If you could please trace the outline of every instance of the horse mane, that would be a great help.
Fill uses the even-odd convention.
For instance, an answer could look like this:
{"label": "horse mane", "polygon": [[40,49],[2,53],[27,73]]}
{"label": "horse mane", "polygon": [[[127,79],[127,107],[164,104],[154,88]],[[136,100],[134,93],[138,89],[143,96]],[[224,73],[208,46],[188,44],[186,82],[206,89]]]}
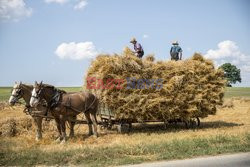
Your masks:
{"label": "horse mane", "polygon": [[46,84],[42,84],[43,87],[48,88],[56,88],[52,85]]}
{"label": "horse mane", "polygon": [[33,89],[33,85],[28,84],[24,83],[21,84],[28,87],[32,87]]}
{"label": "horse mane", "polygon": [[66,91],[59,89],[52,85],[47,84],[43,84],[42,83],[43,87],[47,88],[51,88],[59,92],[60,93],[65,94],[63,93],[68,93]]}
{"label": "horse mane", "polygon": [[25,89],[28,89],[29,91],[33,89],[35,87],[32,85],[24,83],[22,83],[19,85]]}

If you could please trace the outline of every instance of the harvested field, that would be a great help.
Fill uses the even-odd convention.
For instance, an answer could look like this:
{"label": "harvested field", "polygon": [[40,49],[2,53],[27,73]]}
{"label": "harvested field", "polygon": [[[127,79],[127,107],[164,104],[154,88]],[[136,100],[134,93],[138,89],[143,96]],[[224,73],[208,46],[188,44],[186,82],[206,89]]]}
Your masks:
{"label": "harvested field", "polygon": [[49,127],[44,123],[45,128],[42,141],[35,142],[35,133],[33,124],[30,128],[29,117],[22,113],[22,107],[17,107],[13,109],[5,109],[0,111],[0,124],[2,129],[3,124],[9,123],[11,126],[12,123],[5,120],[13,120],[16,124],[16,133],[15,137],[10,137],[3,135],[0,136],[0,165],[35,165],[44,164],[49,165],[64,164],[73,165],[102,166],[106,166],[159,160],[176,158],[180,159],[202,155],[211,155],[234,152],[250,151],[250,100],[245,98],[233,98],[232,102],[234,106],[231,108],[219,108],[217,114],[209,116],[201,120],[202,122],[201,127],[187,130],[183,124],[169,125],[166,130],[162,124],[155,123],[151,124],[134,124],[132,133],[126,134],[117,134],[115,130],[111,131],[100,131],[100,138],[87,137],[87,126],[81,125],[75,127],[77,136],[73,139],[69,139],[65,145],[58,144],[53,140],[56,136],[56,132],[53,121],[49,123]]}

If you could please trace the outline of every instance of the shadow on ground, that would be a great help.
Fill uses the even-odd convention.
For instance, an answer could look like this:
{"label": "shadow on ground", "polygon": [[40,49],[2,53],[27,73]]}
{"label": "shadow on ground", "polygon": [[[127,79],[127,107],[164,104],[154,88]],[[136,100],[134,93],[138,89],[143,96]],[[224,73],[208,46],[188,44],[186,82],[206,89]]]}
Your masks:
{"label": "shadow on ground", "polygon": [[[208,122],[201,122],[200,126],[198,127],[191,128],[187,129],[184,123],[170,124],[167,125],[167,127],[165,127],[164,123],[150,123],[144,124],[145,123],[138,124],[140,123],[134,124],[133,124],[132,128],[129,133],[162,133],[173,132],[177,132],[185,130],[198,130],[211,129],[227,127],[243,126],[245,124],[240,124],[231,122],[219,121],[210,121]],[[113,128],[114,130],[116,129],[114,128]]]}

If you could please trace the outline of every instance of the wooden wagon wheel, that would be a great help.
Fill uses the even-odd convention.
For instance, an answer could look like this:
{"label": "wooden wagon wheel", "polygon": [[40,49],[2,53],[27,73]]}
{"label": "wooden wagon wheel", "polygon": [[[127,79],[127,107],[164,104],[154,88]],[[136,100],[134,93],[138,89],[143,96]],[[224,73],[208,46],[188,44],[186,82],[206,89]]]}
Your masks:
{"label": "wooden wagon wheel", "polygon": [[118,134],[119,133],[123,134],[124,133],[128,133],[130,128],[129,129],[130,125],[126,123],[119,123],[117,127]]}
{"label": "wooden wagon wheel", "polygon": [[201,126],[200,125],[200,121],[199,117],[196,117],[197,121],[197,127]]}
{"label": "wooden wagon wheel", "polygon": [[133,130],[132,129],[132,123],[130,121],[129,125],[128,129],[129,127],[129,131]]}
{"label": "wooden wagon wheel", "polygon": [[102,130],[104,129],[108,129],[107,128],[108,125],[106,120],[102,118],[101,119],[101,124],[100,122],[101,125],[100,126]]}
{"label": "wooden wagon wheel", "polygon": [[104,129],[111,130],[113,125],[112,121],[110,121],[110,120],[105,118],[101,118],[101,129]]}
{"label": "wooden wagon wheel", "polygon": [[190,120],[184,121],[187,129],[191,128],[195,128],[200,126],[200,121],[199,117],[194,117],[196,118],[192,118],[188,119]]}
{"label": "wooden wagon wheel", "polygon": [[113,125],[113,123],[111,122],[109,122],[107,128],[109,130],[111,130]]}

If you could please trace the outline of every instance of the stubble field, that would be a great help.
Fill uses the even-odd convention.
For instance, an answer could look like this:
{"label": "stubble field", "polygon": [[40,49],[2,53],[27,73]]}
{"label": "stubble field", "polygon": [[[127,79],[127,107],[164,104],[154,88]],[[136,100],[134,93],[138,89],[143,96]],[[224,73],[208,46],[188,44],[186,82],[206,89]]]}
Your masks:
{"label": "stubble field", "polygon": [[[9,96],[10,88],[0,88],[1,105],[0,110],[0,165],[19,165],[23,166],[44,165],[75,165],[98,166],[114,166],[118,165],[139,163],[147,161],[151,161],[188,158],[197,156],[212,155],[237,152],[243,152],[250,151],[250,88],[231,88],[227,89],[224,106],[218,110],[217,114],[201,120],[201,126],[193,129],[186,129],[183,124],[172,124],[165,128],[163,123],[139,124],[134,124],[131,132],[127,134],[118,134],[114,127],[111,131],[99,129],[100,137],[96,138],[87,136],[87,125],[76,125],[75,129],[76,133],[75,138],[68,140],[66,144],[59,144],[54,141],[57,134],[54,121],[44,122],[43,140],[39,141],[35,141],[35,129],[30,117],[24,114],[22,105],[10,108],[3,101],[7,100]],[[69,91],[81,90],[79,88],[63,88]]]}

